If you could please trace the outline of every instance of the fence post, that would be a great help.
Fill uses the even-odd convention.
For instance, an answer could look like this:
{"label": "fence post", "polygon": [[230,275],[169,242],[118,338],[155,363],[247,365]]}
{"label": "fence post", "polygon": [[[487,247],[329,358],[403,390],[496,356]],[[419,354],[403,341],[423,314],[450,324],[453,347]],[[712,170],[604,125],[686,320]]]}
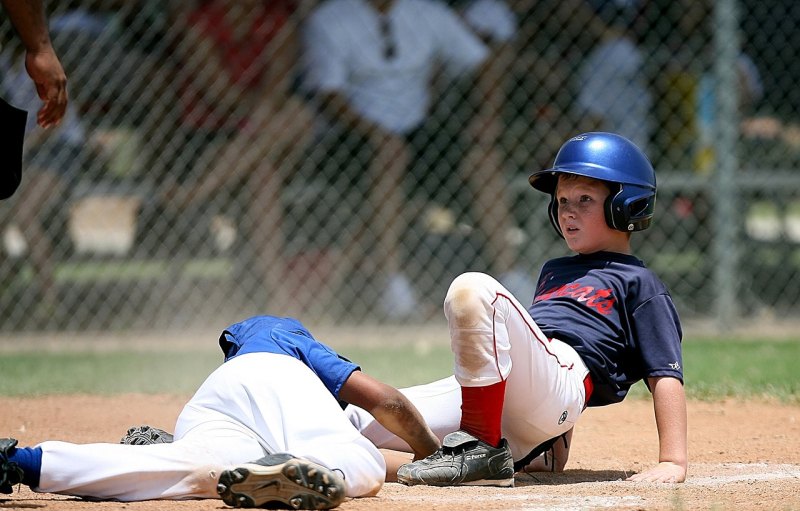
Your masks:
{"label": "fence post", "polygon": [[716,299],[716,319],[721,329],[730,329],[737,317],[739,306],[739,249],[738,251],[741,216],[737,175],[740,163],[737,152],[739,133],[739,115],[738,108],[739,98],[736,67],[740,49],[738,0],[718,0],[714,3],[713,24],[714,59],[713,66],[716,88],[715,92],[717,108],[714,124],[714,151],[717,163],[713,178],[712,197],[715,232],[713,250],[716,261],[714,279]]}

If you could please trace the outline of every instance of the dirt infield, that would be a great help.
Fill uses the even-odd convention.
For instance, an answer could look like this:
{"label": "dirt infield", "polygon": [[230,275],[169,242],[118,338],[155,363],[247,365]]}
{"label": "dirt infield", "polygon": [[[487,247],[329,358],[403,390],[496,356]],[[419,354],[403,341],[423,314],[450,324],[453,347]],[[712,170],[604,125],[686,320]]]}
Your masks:
{"label": "dirt infield", "polygon": [[[376,498],[350,500],[340,507],[343,511],[380,509],[384,511],[427,509],[452,511],[463,510],[692,509],[800,509],[800,406],[766,402],[689,402],[691,472],[686,483],[675,485],[623,482],[625,477],[650,465],[657,457],[657,439],[650,401],[634,400],[618,405],[588,411],[577,427],[568,471],[562,474],[518,474],[515,489],[407,487],[388,483]],[[130,425],[146,423],[170,430],[187,396],[158,396],[128,395],[112,397],[85,396],[25,398],[0,398],[0,435],[17,437],[24,446],[47,439],[60,439],[78,442],[117,441]],[[135,503],[93,502],[21,489],[10,496],[0,496],[0,509],[44,509],[60,511],[125,509],[130,511],[207,510],[226,508],[217,500],[172,502],[158,501]]]}

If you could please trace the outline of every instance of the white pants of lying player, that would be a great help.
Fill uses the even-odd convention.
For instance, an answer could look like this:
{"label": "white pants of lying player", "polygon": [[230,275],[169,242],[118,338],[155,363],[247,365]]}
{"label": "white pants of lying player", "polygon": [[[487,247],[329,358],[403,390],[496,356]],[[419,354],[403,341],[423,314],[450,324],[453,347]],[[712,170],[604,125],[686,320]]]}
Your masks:
{"label": "white pants of lying player", "polygon": [[380,488],[385,478],[385,463],[378,450],[351,425],[336,401],[310,369],[301,362],[289,356],[266,353],[240,355],[223,364],[209,376],[183,410],[177,420],[174,443],[137,446],[101,443],[93,444],[76,444],[50,441],[42,443],[43,460],[40,484],[36,491],[125,501],[217,497],[216,486],[221,471],[236,465],[256,460],[267,453],[286,452],[343,472],[349,497],[373,494]]}
{"label": "white pants of lying player", "polygon": [[[566,432],[573,427],[584,407],[585,397],[584,379],[589,371],[575,350],[561,341],[548,339],[540,330],[524,307],[495,279],[483,273],[465,273],[454,280],[449,289],[444,304],[445,314],[448,320],[452,349],[457,355],[455,359],[455,376],[424,385],[401,389],[419,409],[439,439],[459,428],[461,413],[461,386],[476,386],[489,385],[507,379],[502,420],[502,436],[507,439],[515,460],[520,460],[542,442]],[[410,448],[401,440],[384,429],[366,411],[350,406],[347,411],[353,424],[379,447],[406,451]]]}

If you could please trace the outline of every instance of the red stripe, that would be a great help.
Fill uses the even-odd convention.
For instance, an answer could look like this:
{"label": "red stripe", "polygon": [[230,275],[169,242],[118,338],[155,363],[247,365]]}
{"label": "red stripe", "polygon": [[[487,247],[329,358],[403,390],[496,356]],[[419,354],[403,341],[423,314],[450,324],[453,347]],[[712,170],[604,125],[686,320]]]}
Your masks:
{"label": "red stripe", "polygon": [[497,371],[501,378],[501,382],[505,380],[502,375],[499,365],[499,359],[498,355],[496,335],[495,324],[496,309],[493,305],[496,300],[492,302],[493,308],[493,319],[492,323],[493,335],[493,343],[494,359],[495,357]]}
{"label": "red stripe", "polygon": [[[525,316],[516,305],[510,297],[501,293],[496,293],[496,299],[492,302],[493,308],[498,297],[503,297],[512,305],[528,327],[530,331],[536,339],[544,348],[546,352],[556,360],[560,367],[566,368],[568,370],[572,370],[575,364],[566,365],[560,362],[557,356],[549,350],[547,344],[551,342],[551,339],[546,338],[542,340],[537,334],[538,328],[532,327],[527,321]],[[495,357],[497,360],[496,345],[496,340],[495,343]],[[494,320],[494,316],[495,312],[493,315]]]}

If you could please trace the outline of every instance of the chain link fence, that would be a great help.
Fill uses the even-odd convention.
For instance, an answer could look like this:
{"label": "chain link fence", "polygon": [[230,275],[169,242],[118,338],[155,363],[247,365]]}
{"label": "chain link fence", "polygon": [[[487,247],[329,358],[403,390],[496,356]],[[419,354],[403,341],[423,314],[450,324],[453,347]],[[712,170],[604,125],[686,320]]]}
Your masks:
{"label": "chain link fence", "polygon": [[[660,182],[656,220],[647,232],[634,236],[635,252],[666,281],[684,318],[712,319],[730,327],[737,320],[797,316],[800,296],[800,6],[794,0],[342,0],[182,0],[80,0],[48,3],[52,39],[69,78],[70,111],[59,129],[43,132],[32,125],[26,139],[24,181],[16,196],[0,204],[0,331],[165,329],[228,323],[250,313],[292,314],[312,323],[441,321],[441,303],[452,277],[469,269],[495,274],[525,301],[531,298],[538,267],[567,250],[548,223],[545,197],[528,186],[527,175],[550,164],[560,144],[575,133],[593,130],[615,131],[637,141],[652,158]],[[14,30],[4,15],[0,20],[2,96],[34,117],[38,107]]]}

